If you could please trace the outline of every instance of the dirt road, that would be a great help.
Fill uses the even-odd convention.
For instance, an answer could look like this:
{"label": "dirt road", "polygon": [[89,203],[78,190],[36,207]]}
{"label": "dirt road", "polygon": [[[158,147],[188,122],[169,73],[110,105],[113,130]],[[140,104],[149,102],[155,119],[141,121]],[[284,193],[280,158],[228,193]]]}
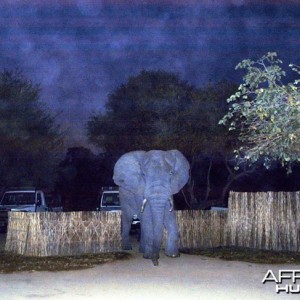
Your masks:
{"label": "dirt road", "polygon": [[194,300],[209,300],[228,299],[232,300],[261,299],[299,299],[299,295],[276,294],[274,283],[262,284],[262,280],[268,269],[272,269],[276,275],[279,269],[300,269],[299,267],[290,265],[278,266],[258,265],[249,263],[224,261],[217,259],[198,256],[183,255],[179,258],[174,259],[165,257],[162,253],[159,267],[154,267],[151,261],[143,259],[140,254],[133,252],[133,259],[126,261],[120,261],[98,266],[92,269],[77,271],[53,273],[49,272],[19,273],[4,275],[0,275],[0,298],[9,300],[16,299],[100,299],[133,300],[162,299],[173,300],[177,299]]}

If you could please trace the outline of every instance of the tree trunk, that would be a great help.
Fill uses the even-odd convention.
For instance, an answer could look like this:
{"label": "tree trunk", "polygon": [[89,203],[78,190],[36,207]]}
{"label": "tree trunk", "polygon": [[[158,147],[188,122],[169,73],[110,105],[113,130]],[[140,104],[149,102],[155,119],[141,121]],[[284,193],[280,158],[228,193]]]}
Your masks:
{"label": "tree trunk", "polygon": [[222,191],[221,197],[222,201],[224,201],[227,193],[228,192],[231,185],[234,181],[240,178],[245,176],[249,176],[251,173],[255,172],[256,168],[254,165],[251,169],[246,169],[246,167],[244,167],[244,169],[238,173],[230,168],[227,157],[224,158],[224,163],[228,172],[229,173],[227,182]]}
{"label": "tree trunk", "polygon": [[192,171],[195,164],[195,157],[193,154],[192,159],[190,165],[189,176],[190,174],[189,179],[187,185],[187,191],[189,195],[190,200],[189,201],[190,205],[188,206],[193,209],[193,208],[197,208],[199,204],[196,197],[195,198],[194,189],[194,185],[195,185],[194,181],[192,177]]}
{"label": "tree trunk", "polygon": [[206,182],[206,192],[204,200],[204,202],[208,202],[206,201],[208,200],[211,189],[210,182],[210,176],[213,160],[213,158],[211,158],[210,161],[207,173]]}

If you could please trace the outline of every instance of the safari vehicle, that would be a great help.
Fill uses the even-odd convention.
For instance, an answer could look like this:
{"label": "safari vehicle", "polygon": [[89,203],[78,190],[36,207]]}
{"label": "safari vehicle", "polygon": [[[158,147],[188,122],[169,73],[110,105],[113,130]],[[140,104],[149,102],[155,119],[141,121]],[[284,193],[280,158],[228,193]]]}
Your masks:
{"label": "safari vehicle", "polygon": [[102,187],[98,197],[97,206],[97,210],[102,211],[119,211],[121,210],[119,196],[119,191],[117,187]]}
{"label": "safari vehicle", "polygon": [[0,204],[0,231],[6,231],[8,220],[8,212],[11,211],[32,212],[61,211],[63,210],[60,196],[51,193],[47,193],[42,190],[37,189],[33,188],[26,188],[18,189],[14,188],[6,191],[3,195]]}
{"label": "safari vehicle", "polygon": [[[102,187],[98,197],[97,206],[97,210],[100,211],[112,211],[110,212],[120,211],[121,209],[119,197],[119,192],[118,187]],[[136,215],[133,215],[132,224],[132,229],[138,228],[140,226],[140,222]]]}

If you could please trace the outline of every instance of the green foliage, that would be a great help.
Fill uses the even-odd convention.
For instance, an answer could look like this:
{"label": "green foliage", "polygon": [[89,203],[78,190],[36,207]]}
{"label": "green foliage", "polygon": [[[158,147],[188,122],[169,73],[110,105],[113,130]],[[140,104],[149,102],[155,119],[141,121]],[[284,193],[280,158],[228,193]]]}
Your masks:
{"label": "green foliage", "polygon": [[[237,65],[236,69],[245,69],[246,73],[237,91],[227,100],[232,105],[219,123],[228,126],[229,131],[233,131],[237,132],[240,145],[236,150],[237,158],[247,162],[254,163],[263,157],[265,166],[268,167],[272,161],[279,161],[290,169],[292,163],[300,160],[300,101],[299,80],[295,80],[293,83],[283,84],[282,80],[286,75],[285,71],[281,68],[282,61],[278,59],[276,53],[269,53],[256,61],[246,59]],[[292,70],[300,74],[298,66],[290,65]]]}
{"label": "green foliage", "polygon": [[1,146],[0,151],[0,174],[1,186],[43,185],[53,185],[55,169],[57,163],[58,153],[61,149],[62,143],[62,138],[52,116],[43,109],[39,100],[39,86],[33,84],[22,76],[20,72],[3,71],[0,75],[0,142]]}
{"label": "green foliage", "polygon": [[93,115],[87,124],[89,140],[96,145],[104,148],[108,151],[124,152],[141,149],[145,150],[156,149],[166,150],[174,148],[179,150],[189,157],[199,153],[211,153],[215,151],[220,152],[224,151],[228,134],[217,125],[218,121],[227,109],[226,99],[234,90],[232,85],[223,83],[216,86],[208,86],[200,90],[179,79],[177,75],[161,71],[142,71],[138,76],[129,78],[128,82],[115,90],[109,97],[105,114]]}

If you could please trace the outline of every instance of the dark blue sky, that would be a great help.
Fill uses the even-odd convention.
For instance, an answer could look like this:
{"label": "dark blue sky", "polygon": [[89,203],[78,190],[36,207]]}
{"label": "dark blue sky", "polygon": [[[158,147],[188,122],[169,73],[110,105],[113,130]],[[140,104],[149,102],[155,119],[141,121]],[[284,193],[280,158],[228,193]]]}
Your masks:
{"label": "dark blue sky", "polygon": [[136,1],[133,5],[131,1],[106,4],[110,2],[76,0],[72,1],[32,1],[2,0],[0,6],[0,67],[9,69],[20,68],[27,77],[40,84],[42,89],[42,99],[55,114],[59,112],[59,120],[70,135],[70,146],[84,143],[84,125],[90,114],[103,109],[108,94],[116,87],[127,80],[129,76],[136,75],[143,69],[155,70],[160,69],[179,73],[182,78],[197,86],[205,85],[209,81],[229,80],[238,81],[242,74],[234,70],[235,65],[244,58],[257,58],[269,51],[276,51],[283,61],[300,64],[300,2],[294,1],[245,1],[241,0],[199,1],[168,1]]}

